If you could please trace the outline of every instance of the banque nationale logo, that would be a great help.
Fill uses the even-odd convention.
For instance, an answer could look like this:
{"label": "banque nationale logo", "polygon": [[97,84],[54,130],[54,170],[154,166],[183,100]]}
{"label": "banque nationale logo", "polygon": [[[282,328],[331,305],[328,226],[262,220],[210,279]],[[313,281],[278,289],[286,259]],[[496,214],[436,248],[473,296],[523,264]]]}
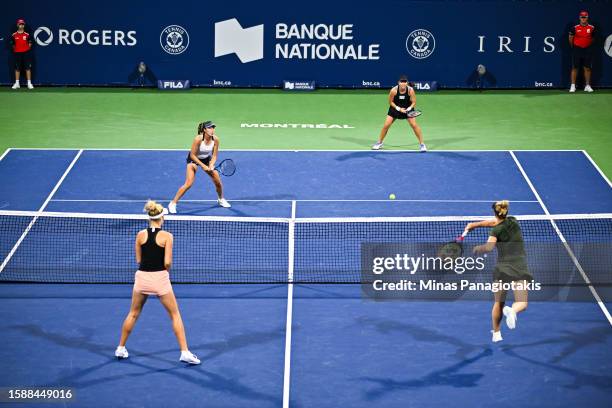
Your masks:
{"label": "banque nationale logo", "polygon": [[406,50],[413,58],[420,59],[428,58],[434,51],[435,47],[435,38],[432,33],[424,29],[416,29],[409,34],[406,40]]}
{"label": "banque nationale logo", "polygon": [[184,28],[178,25],[170,25],[163,29],[160,35],[160,45],[165,52],[172,55],[178,55],[184,52],[189,47],[189,34]]}

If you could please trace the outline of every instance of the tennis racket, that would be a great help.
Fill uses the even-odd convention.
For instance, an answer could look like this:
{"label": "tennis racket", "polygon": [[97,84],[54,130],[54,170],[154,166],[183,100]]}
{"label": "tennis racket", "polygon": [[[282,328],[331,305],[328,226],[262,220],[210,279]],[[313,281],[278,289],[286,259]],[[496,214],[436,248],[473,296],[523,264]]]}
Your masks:
{"label": "tennis racket", "polygon": [[415,118],[423,114],[422,113],[420,110],[413,109],[407,113],[407,117],[410,118]]}
{"label": "tennis racket", "polygon": [[459,257],[463,254],[463,243],[464,239],[468,232],[464,232],[464,233],[456,238],[452,241],[444,244],[438,251],[438,257],[455,259]]}
{"label": "tennis racket", "polygon": [[236,171],[236,166],[233,160],[231,159],[224,159],[224,160],[219,163],[219,164],[215,166],[215,170],[222,174],[223,175],[228,177],[233,175]]}

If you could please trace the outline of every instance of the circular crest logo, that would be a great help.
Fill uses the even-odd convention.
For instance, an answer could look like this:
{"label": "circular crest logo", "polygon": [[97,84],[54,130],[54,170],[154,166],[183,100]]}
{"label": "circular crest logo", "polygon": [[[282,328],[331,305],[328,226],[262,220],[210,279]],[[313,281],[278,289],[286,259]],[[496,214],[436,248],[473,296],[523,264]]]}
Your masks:
{"label": "circular crest logo", "polygon": [[182,53],[188,48],[189,44],[189,36],[187,31],[183,27],[176,25],[170,25],[163,29],[160,35],[160,44],[163,50],[169,54],[173,55],[177,55]]}
{"label": "circular crest logo", "polygon": [[424,59],[430,56],[434,52],[435,46],[435,38],[432,33],[427,30],[423,29],[418,29],[411,32],[408,36],[406,40],[406,49],[409,54],[413,57],[417,59]]}
{"label": "circular crest logo", "polygon": [[53,38],[53,34],[51,30],[47,27],[42,26],[38,28],[34,32],[33,36],[37,44],[41,46],[47,46],[52,42]]}
{"label": "circular crest logo", "polygon": [[608,56],[612,57],[612,34],[606,38],[606,40],[604,46],[604,50]]}

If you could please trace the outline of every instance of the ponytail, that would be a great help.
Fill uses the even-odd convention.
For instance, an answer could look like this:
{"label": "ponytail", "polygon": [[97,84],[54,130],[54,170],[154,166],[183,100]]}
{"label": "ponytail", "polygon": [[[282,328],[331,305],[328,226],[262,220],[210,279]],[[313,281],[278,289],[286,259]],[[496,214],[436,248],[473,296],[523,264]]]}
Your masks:
{"label": "ponytail", "polygon": [[197,130],[197,134],[203,134],[204,132],[204,128],[205,122],[201,122],[198,126]]}
{"label": "ponytail", "polygon": [[509,208],[509,201],[505,200],[501,200],[493,203],[492,208],[496,217],[501,219],[505,219],[507,217]]}
{"label": "ponytail", "polygon": [[162,205],[152,200],[148,200],[145,206],[143,211],[146,212],[150,219],[154,219],[161,218],[160,215],[163,215],[164,209]]}

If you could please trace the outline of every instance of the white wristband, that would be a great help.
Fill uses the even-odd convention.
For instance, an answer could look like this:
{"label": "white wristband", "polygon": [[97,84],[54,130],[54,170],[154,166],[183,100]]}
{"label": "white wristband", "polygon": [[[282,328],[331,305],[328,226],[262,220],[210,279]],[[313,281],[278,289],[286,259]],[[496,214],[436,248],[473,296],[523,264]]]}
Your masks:
{"label": "white wristband", "polygon": [[396,105],[395,109],[399,112],[400,110],[401,112],[401,108],[400,107]]}

